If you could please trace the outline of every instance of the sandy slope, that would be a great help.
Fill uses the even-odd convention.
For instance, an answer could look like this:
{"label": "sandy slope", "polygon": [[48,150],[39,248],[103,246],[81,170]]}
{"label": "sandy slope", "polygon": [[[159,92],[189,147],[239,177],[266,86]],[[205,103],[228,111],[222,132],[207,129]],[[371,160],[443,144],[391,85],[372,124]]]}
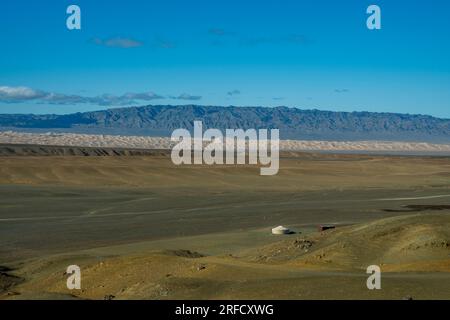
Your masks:
{"label": "sandy slope", "polygon": [[[313,298],[364,299],[379,298],[400,299],[404,297],[450,299],[450,289],[448,285],[450,279],[450,216],[446,213],[433,214],[421,214],[390,218],[320,233],[315,232],[304,236],[295,235],[270,245],[226,254],[205,256],[194,251],[184,250],[141,251],[112,257],[101,253],[101,249],[92,254],[85,252],[57,256],[28,263],[18,273],[28,280],[13,288],[2,298],[18,298],[37,297],[102,299],[106,296],[118,299],[221,299],[287,298],[292,299]],[[75,256],[80,262],[83,278],[82,290],[70,291],[65,288],[66,275],[61,271]],[[372,264],[379,264],[382,270],[382,290],[374,291],[367,290],[365,268]],[[187,238],[183,245],[189,247],[190,243]],[[110,251],[120,252],[109,247]]]}
{"label": "sandy slope", "polygon": [[449,157],[399,157],[317,154],[288,153],[280,158],[280,169],[277,175],[269,177],[260,176],[258,167],[249,165],[197,166],[181,165],[175,166],[167,155],[120,157],[52,156],[36,157],[32,156],[8,157],[0,157],[0,184],[33,184],[91,186],[127,186],[163,188],[186,187],[195,190],[215,190],[236,190],[240,189],[253,190],[283,191],[356,188],[367,187],[372,188],[409,187],[426,185],[447,186],[450,167]]}
{"label": "sandy slope", "polygon": [[374,264],[380,265],[384,271],[435,271],[450,272],[450,216],[447,212],[440,214],[421,214],[388,218],[355,226],[344,227],[312,235],[270,245],[245,254],[244,259],[251,261],[315,268],[344,270],[353,269],[363,269],[369,265]]}

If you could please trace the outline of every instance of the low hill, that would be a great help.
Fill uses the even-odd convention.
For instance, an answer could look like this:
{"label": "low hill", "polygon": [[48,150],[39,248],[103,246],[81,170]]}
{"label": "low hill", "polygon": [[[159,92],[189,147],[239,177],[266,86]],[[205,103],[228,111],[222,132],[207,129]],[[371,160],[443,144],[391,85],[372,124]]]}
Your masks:
{"label": "low hill", "polygon": [[381,266],[384,272],[419,271],[435,271],[450,272],[450,218],[448,208],[444,206],[426,206],[426,213],[386,218],[367,223],[345,227],[306,236],[301,236],[269,245],[247,253],[242,257],[249,261],[263,263],[290,265],[294,267],[346,270],[355,269],[364,269],[368,266],[373,264]]}

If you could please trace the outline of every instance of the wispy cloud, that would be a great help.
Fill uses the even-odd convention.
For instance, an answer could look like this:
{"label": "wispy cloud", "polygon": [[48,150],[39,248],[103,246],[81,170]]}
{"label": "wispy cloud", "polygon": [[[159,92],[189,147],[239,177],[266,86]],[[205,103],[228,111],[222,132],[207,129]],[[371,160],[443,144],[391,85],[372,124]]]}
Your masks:
{"label": "wispy cloud", "polygon": [[160,37],[156,37],[152,45],[157,48],[166,49],[171,49],[176,47],[176,44],[173,42],[166,39]]}
{"label": "wispy cloud", "polygon": [[314,41],[306,36],[301,34],[293,34],[288,36],[283,40],[290,43],[302,45],[305,45],[312,44]]}
{"label": "wispy cloud", "polygon": [[0,86],[0,102],[7,103],[14,103],[29,102],[44,103],[62,105],[85,104],[91,104],[103,106],[121,106],[135,104],[141,101],[148,101],[160,99],[165,99],[165,97],[152,92],[134,93],[128,93],[119,96],[106,94],[95,96],[70,95],[66,94],[56,93],[37,90],[27,87],[18,87]]}
{"label": "wispy cloud", "polygon": [[347,93],[351,90],[347,89],[343,88],[345,89],[335,89],[334,92],[337,93]]}
{"label": "wispy cloud", "polygon": [[172,96],[169,98],[180,100],[199,100],[203,97],[202,96],[194,95],[186,94],[188,93],[184,93],[177,96]]}
{"label": "wispy cloud", "polygon": [[290,34],[292,35],[274,36],[250,37],[249,36],[241,37],[239,41],[241,45],[252,46],[260,45],[265,44],[286,44],[303,45],[307,45],[313,43],[313,41],[304,35],[300,34]]}
{"label": "wispy cloud", "polygon": [[306,36],[302,34],[296,34],[296,33],[284,35],[259,36],[239,34],[234,32],[231,32],[221,28],[210,28],[208,31],[209,34],[215,37],[216,41],[213,42],[214,45],[220,44],[219,40],[224,40],[225,36],[232,36],[238,44],[248,46],[253,46],[265,44],[283,44],[304,45],[308,45],[314,43],[311,39]]}
{"label": "wispy cloud", "polygon": [[119,37],[115,37],[113,38],[104,39],[98,38],[93,38],[91,42],[97,45],[109,47],[120,48],[134,48],[143,46],[143,42],[130,38]]}
{"label": "wispy cloud", "polygon": [[210,28],[208,31],[208,33],[212,35],[221,37],[224,36],[233,36],[237,34],[234,32],[228,31],[224,29],[220,28]]}
{"label": "wispy cloud", "polygon": [[241,91],[236,89],[228,92],[227,91],[227,95],[232,96],[233,96],[241,94]]}

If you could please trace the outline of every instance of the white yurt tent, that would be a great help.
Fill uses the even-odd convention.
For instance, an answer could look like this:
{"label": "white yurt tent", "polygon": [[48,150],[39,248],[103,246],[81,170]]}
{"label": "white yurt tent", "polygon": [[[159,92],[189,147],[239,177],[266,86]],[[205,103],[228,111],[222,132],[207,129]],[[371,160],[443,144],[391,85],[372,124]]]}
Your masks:
{"label": "white yurt tent", "polygon": [[282,226],[278,226],[278,227],[272,229],[272,234],[280,235],[283,234],[289,234],[290,232],[291,231],[287,228]]}

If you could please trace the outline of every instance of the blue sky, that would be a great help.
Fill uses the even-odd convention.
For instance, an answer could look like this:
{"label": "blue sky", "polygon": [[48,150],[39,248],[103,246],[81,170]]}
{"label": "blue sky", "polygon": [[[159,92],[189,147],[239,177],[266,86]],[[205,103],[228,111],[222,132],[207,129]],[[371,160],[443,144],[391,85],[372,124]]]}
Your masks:
{"label": "blue sky", "polygon": [[[242,1],[228,0],[156,0],[152,1],[48,0],[33,1],[5,0],[0,3],[0,35],[2,42],[0,53],[0,113],[67,113],[123,106],[154,104],[185,104],[255,106],[289,106],[307,109],[417,113],[450,118],[450,2],[445,0],[386,1],[378,0],[313,1],[287,0]],[[371,4],[380,5],[382,15],[382,30],[366,29],[366,8]],[[66,9],[71,3],[81,7],[82,30],[66,29]]]}

